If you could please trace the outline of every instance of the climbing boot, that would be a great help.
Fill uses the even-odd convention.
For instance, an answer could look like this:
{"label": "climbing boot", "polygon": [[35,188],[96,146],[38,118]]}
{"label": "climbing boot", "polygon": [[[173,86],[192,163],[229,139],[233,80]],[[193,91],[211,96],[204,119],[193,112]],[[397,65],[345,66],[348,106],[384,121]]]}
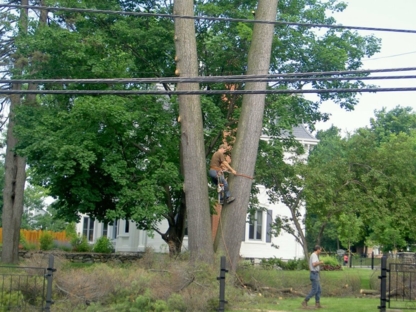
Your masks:
{"label": "climbing boot", "polygon": [[319,302],[318,301],[315,305],[315,308],[323,308]]}
{"label": "climbing boot", "polygon": [[229,197],[226,199],[226,203],[228,204],[234,201],[236,199],[233,197]]}
{"label": "climbing boot", "polygon": [[302,301],[301,305],[302,303],[302,307],[306,308],[307,306],[307,301],[305,300],[303,301]]}

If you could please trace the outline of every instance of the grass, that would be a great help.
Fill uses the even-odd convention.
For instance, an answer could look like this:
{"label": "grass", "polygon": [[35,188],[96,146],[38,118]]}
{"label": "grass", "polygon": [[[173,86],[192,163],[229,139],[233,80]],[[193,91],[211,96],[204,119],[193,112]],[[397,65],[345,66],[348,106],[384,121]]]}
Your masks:
{"label": "grass", "polygon": [[[378,311],[378,307],[380,304],[380,300],[371,298],[322,298],[321,303],[323,308],[318,311],[347,312],[365,312]],[[302,299],[296,298],[283,298],[279,299],[271,300],[267,303],[260,303],[250,307],[249,305],[239,308],[233,308],[226,311],[240,312],[255,311],[259,311],[269,312],[273,311],[286,312],[302,312],[310,310],[315,310],[313,300],[310,301],[307,309],[303,308],[301,304]]]}

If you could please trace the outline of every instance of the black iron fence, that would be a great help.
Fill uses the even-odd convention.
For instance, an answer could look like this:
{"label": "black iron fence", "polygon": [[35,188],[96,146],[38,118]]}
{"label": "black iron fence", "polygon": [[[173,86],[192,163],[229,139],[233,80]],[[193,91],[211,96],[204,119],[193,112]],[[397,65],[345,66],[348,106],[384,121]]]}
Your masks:
{"label": "black iron fence", "polygon": [[49,255],[49,263],[47,268],[33,267],[0,266],[0,311],[49,311],[52,304],[52,284],[54,268],[54,259],[53,255]]}
{"label": "black iron fence", "polygon": [[381,281],[380,294],[380,304],[379,308],[381,312],[385,312],[388,309],[416,310],[416,259],[413,254],[402,257],[389,258],[386,256],[383,257],[381,263],[381,274],[379,277]]}
{"label": "black iron fence", "polygon": [[375,269],[379,269],[381,266],[381,256],[375,255],[373,251],[372,253],[367,256],[368,255],[362,255],[352,254],[350,258],[349,259],[349,267],[354,267],[369,268],[373,270]]}

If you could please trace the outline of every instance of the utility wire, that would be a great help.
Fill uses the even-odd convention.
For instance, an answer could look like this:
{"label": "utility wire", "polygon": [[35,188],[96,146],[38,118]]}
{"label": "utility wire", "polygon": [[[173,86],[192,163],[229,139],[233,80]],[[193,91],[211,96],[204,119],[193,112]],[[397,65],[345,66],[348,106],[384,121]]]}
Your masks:
{"label": "utility wire", "polygon": [[175,83],[206,83],[229,82],[250,82],[261,81],[265,82],[270,81],[292,82],[299,81],[324,81],[328,80],[332,81],[343,80],[375,80],[398,79],[411,79],[416,78],[415,75],[376,76],[367,76],[323,77],[329,75],[346,75],[363,74],[393,72],[416,71],[416,67],[406,67],[404,68],[396,68],[378,69],[343,71],[311,72],[258,75],[236,75],[214,76],[182,77],[169,77],[147,78],[122,78],[100,79],[0,79],[0,84],[13,83],[53,83],[57,84],[76,83],[110,83],[114,84],[123,83]]}
{"label": "utility wire", "polygon": [[168,14],[138,12],[122,11],[106,10],[88,9],[74,8],[60,7],[62,8],[43,6],[26,5],[6,4],[0,4],[0,7],[11,8],[23,8],[52,11],[50,12],[59,11],[79,12],[86,13],[94,13],[109,14],[124,15],[148,17],[158,17],[175,19],[176,18],[199,20],[221,21],[266,24],[281,25],[298,26],[314,28],[346,29],[361,30],[372,31],[389,32],[412,33],[416,33],[416,30],[373,27],[350,26],[342,25],[332,25],[324,24],[306,23],[279,21],[252,20],[248,19],[227,18],[203,16],[192,16]]}
{"label": "utility wire", "polygon": [[319,89],[291,90],[287,89],[259,90],[0,90],[0,94],[4,94],[8,95],[13,94],[71,94],[78,95],[82,94],[87,95],[212,95],[235,94],[239,95],[244,94],[302,94],[311,93],[315,94],[330,93],[344,93],[391,92],[416,91],[416,87],[410,87],[406,88],[347,88],[325,89]]}
{"label": "utility wire", "polygon": [[308,82],[331,81],[371,80],[387,80],[410,79],[416,79],[416,75],[404,75],[402,76],[355,76],[333,77],[309,77],[301,78],[283,78],[275,77],[265,78],[249,77],[243,76],[240,78],[221,78],[221,76],[215,77],[206,77],[202,76],[198,77],[186,78],[169,77],[163,78],[126,78],[104,79],[0,79],[0,84],[8,84],[17,83],[22,84],[26,83],[43,84],[67,84],[71,83],[88,84],[96,84],[100,83],[105,84],[160,84],[165,83],[169,84],[184,83],[235,83],[258,82],[278,82]]}
{"label": "utility wire", "polygon": [[416,51],[412,51],[410,52],[402,53],[398,54],[385,56],[381,57],[372,58],[364,60],[361,60],[365,62],[366,61],[372,61],[382,59],[396,57],[412,54],[416,53]]}

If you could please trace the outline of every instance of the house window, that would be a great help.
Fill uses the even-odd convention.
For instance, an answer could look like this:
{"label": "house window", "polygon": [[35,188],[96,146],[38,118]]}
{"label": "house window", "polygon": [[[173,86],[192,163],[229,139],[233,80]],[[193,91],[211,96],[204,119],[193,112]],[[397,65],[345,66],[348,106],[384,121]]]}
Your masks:
{"label": "house window", "polygon": [[107,237],[108,233],[108,223],[104,223],[103,226],[102,236]]}
{"label": "house window", "polygon": [[[273,214],[272,210],[259,210],[254,214],[254,219],[250,221],[249,226],[249,235],[248,239],[254,241],[263,241],[261,242],[271,243],[272,238],[271,233],[271,225],[273,221]],[[245,241],[245,232],[242,240]],[[264,227],[266,227],[265,234],[263,231]],[[266,214],[266,219],[265,217]]]}
{"label": "house window", "polygon": [[129,226],[130,222],[127,220],[125,220],[125,233],[129,233]]}
{"label": "house window", "polygon": [[249,239],[252,240],[262,240],[263,219],[263,211],[257,211],[254,217],[256,217],[252,220],[251,221],[249,225]]}
{"label": "house window", "polygon": [[85,236],[89,242],[91,242],[93,241],[94,225],[94,220],[93,218],[85,217],[83,219],[83,236]]}
{"label": "house window", "polygon": [[118,220],[114,220],[113,224],[112,239],[116,239],[118,235]]}

